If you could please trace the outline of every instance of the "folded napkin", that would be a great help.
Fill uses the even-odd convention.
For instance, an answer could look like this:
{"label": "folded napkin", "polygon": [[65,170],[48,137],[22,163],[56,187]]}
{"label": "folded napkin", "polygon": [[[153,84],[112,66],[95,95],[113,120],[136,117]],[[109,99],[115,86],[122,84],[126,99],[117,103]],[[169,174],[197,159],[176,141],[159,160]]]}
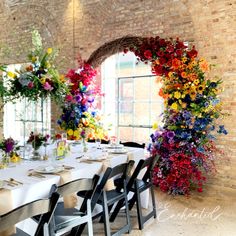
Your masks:
{"label": "folded napkin", "polygon": [[[5,189],[1,189],[0,192],[0,215],[4,214],[12,210],[13,209],[12,196],[11,190]],[[14,224],[13,226],[6,230],[3,231],[2,232],[0,228],[0,235],[3,236],[8,236],[13,234],[16,233],[16,228],[15,230]]]}

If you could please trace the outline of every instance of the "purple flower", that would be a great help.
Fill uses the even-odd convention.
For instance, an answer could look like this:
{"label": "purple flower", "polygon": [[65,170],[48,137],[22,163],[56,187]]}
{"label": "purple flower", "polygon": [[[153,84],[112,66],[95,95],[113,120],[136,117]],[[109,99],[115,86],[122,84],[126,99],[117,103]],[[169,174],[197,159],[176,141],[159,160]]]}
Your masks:
{"label": "purple flower", "polygon": [[15,143],[13,139],[11,138],[9,138],[5,140],[5,152],[8,153],[12,152],[14,148]]}
{"label": "purple flower", "polygon": [[166,135],[168,137],[166,138],[173,139],[175,135],[174,131],[168,131]]}

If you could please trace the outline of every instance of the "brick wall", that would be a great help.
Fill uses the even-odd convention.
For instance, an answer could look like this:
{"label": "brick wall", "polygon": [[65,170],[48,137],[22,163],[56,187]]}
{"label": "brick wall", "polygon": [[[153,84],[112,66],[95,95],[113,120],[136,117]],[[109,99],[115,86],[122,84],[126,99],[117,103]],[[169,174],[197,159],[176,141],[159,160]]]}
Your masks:
{"label": "brick wall", "polygon": [[[51,45],[61,48],[57,62],[60,67],[62,72],[75,65],[75,60],[78,53],[81,53],[82,57],[86,59],[93,51],[106,42],[127,35],[147,36],[158,35],[162,37],[178,37],[184,40],[192,42],[196,45],[200,55],[206,58],[212,63],[217,65],[212,73],[220,76],[224,82],[224,90],[221,96],[224,103],[224,111],[230,114],[224,121],[225,125],[229,132],[228,136],[220,137],[218,142],[231,157],[231,167],[228,166],[222,173],[236,180],[236,176],[232,166],[236,164],[236,128],[234,124],[236,117],[236,49],[236,0],[199,0],[195,1],[185,0],[104,0],[20,0],[2,0],[0,3],[0,63],[13,63],[25,61],[25,53],[30,44],[30,32],[33,27],[39,30],[47,45]],[[53,114],[57,117],[58,112],[55,106],[53,106]],[[4,55],[9,51],[8,55]]]}

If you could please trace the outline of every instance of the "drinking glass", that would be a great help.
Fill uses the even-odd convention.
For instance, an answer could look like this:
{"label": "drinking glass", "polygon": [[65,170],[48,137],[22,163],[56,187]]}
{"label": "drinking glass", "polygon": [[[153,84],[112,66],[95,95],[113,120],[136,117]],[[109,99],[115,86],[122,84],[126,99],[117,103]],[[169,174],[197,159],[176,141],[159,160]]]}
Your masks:
{"label": "drinking glass", "polygon": [[101,139],[100,138],[96,138],[95,140],[96,146],[97,149],[101,149]]}

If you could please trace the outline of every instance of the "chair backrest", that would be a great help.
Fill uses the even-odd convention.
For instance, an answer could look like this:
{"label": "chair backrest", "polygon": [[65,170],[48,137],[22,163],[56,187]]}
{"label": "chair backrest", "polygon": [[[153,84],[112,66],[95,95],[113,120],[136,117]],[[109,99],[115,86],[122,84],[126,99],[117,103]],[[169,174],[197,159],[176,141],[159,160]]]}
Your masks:
{"label": "chair backrest", "polygon": [[79,179],[66,183],[60,186],[59,185],[57,191],[61,196],[65,196],[69,194],[76,193],[82,191],[90,191],[95,189],[95,185],[96,186],[99,179],[99,176],[95,174],[93,178],[89,178]]}
{"label": "chair backrest", "polygon": [[59,194],[57,192],[53,192],[50,197],[50,198],[46,199],[42,199],[31,202],[21,206],[5,214],[0,216],[0,227],[1,231],[5,230],[13,225],[14,225],[19,222],[37,215],[41,215],[41,217],[36,231],[35,236],[43,236],[44,234],[44,226],[45,224],[49,224],[53,214],[59,198]]}
{"label": "chair backrest", "polygon": [[135,142],[121,142],[119,143],[125,145],[123,146],[133,147],[140,148],[144,148],[145,147],[145,143],[140,144]]}
{"label": "chair backrest", "polygon": [[129,190],[133,185],[138,176],[142,169],[147,168],[142,178],[143,181],[151,180],[152,176],[153,169],[155,166],[159,158],[159,157],[157,154],[156,156],[152,156],[148,158],[144,159],[141,159],[136,167],[127,184],[127,193]]}
{"label": "chair backrest", "polygon": [[124,181],[126,181],[128,173],[131,167],[134,163],[135,162],[131,160],[130,162],[120,164],[114,167],[108,167],[104,173],[99,184],[98,184],[96,188],[93,196],[92,199],[91,209],[93,210],[97,202],[103,191],[108,180],[117,176],[118,176]]}

